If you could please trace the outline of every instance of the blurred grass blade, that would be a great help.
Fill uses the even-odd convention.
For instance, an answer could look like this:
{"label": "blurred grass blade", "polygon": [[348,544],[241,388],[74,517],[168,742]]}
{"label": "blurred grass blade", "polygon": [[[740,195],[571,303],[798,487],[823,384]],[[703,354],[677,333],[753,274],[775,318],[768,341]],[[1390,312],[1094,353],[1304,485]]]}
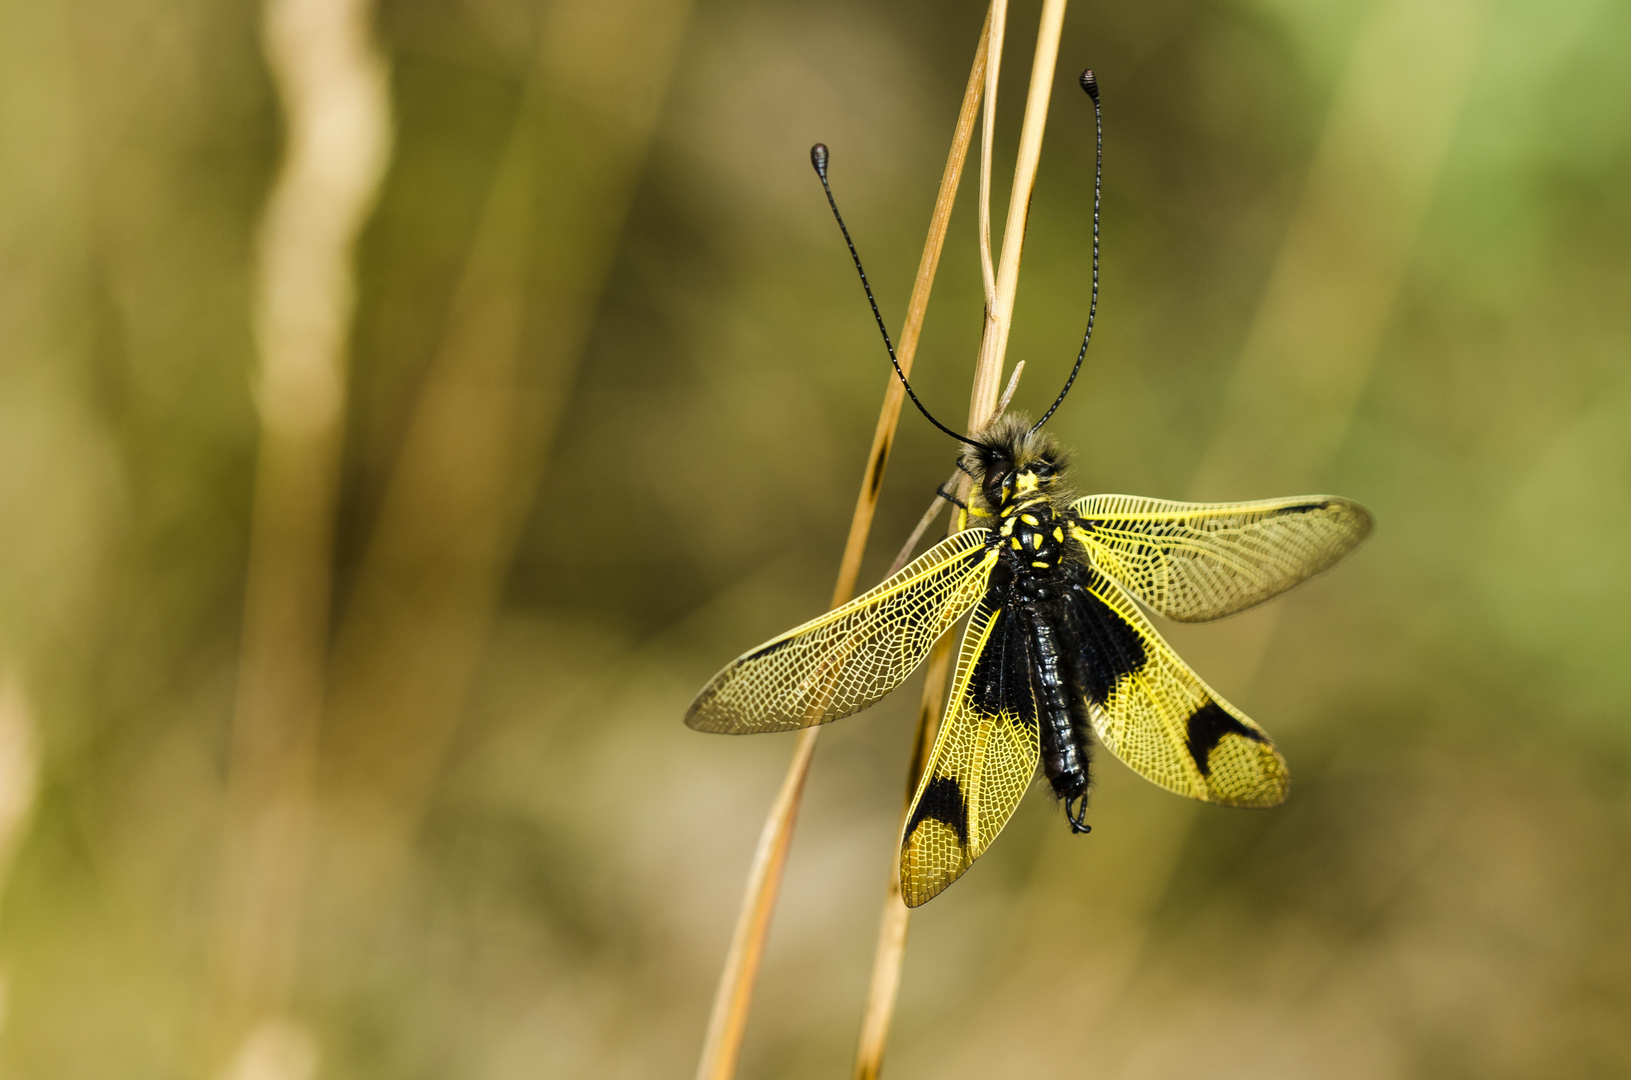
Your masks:
{"label": "blurred grass blade", "polygon": [[617,0],[589,5],[553,5],[539,30],[527,83],[456,288],[442,340],[429,365],[336,630],[321,798],[320,891],[313,896],[312,917],[322,940],[341,943],[317,956],[323,982],[342,987],[364,970],[466,701],[524,521],[537,490],[563,402],[584,349],[690,15],[690,0]]}
{"label": "blurred grass blade", "polygon": [[257,393],[261,431],[246,579],[237,702],[234,720],[206,1039],[223,1041],[204,1050],[211,1061],[260,1015],[279,1012],[288,998],[306,865],[317,738],[322,707],[348,339],[354,305],[353,247],[384,173],[392,129],[385,68],[370,38],[371,5],[364,0],[270,0],[264,11],[264,47],[284,111],[287,136],[283,159],[262,222],[254,319],[261,364]]}
{"label": "blurred grass blade", "polygon": [[1426,6],[1405,0],[1382,0],[1372,6],[1355,42],[1293,218],[1287,229],[1224,397],[1216,429],[1194,477],[1190,496],[1199,500],[1258,496],[1251,493],[1318,489],[1350,425],[1420,237],[1424,217],[1463,106],[1487,15],[1487,0],[1451,0]]}

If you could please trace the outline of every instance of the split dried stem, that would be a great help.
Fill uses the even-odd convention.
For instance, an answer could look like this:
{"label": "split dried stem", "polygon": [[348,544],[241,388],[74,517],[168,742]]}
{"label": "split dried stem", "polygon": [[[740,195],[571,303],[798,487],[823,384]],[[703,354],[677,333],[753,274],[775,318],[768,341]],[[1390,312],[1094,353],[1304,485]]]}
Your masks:
{"label": "split dried stem", "polygon": [[991,248],[990,203],[992,153],[995,125],[995,110],[1006,22],[1007,0],[992,0],[988,16],[990,42],[990,56],[985,75],[979,210],[979,241],[985,309],[988,317],[996,302],[996,279]]}
{"label": "split dried stem", "polygon": [[995,301],[987,308],[985,330],[976,367],[969,414],[971,430],[985,424],[991,418],[1001,382],[1001,375],[1012,317],[1031,197],[1039,161],[1063,21],[1065,0],[1045,0],[1040,20],[1038,36],[997,275]]}
{"label": "split dried stem", "polygon": [[[976,365],[969,415],[970,432],[985,426],[1002,410],[996,399],[1011,321],[1030,202],[1038,166],[1062,28],[1066,0],[1044,0],[1002,250],[994,297],[988,297],[984,332]],[[854,1071],[855,1080],[874,1080],[878,1077],[897,996],[910,915],[902,899],[898,866],[890,874]],[[952,636],[949,632],[936,645],[929,662],[919,709],[919,720],[909,772],[901,827],[937,734],[944,688],[949,673]],[[996,91],[994,75],[987,75],[986,132],[982,152],[982,204],[988,200],[992,121]],[[989,264],[988,208],[982,205],[982,259]],[[1002,37],[995,13],[1002,0],[994,0],[990,36],[995,43]],[[995,73],[998,63],[994,48],[988,72]],[[950,531],[959,528],[955,516]],[[966,476],[961,490],[969,489]]]}
{"label": "split dried stem", "polygon": [[[936,495],[884,575],[886,579],[898,572],[910,559],[912,553],[944,506],[950,504],[939,492],[952,492],[963,475],[960,469],[954,471],[945,483],[938,488]],[[1000,417],[1006,410],[1012,398],[1024,369],[1024,361],[1019,361],[1014,369],[997,407],[994,419]]]}
{"label": "split dried stem", "polygon": [[[727,1080],[734,1075],[752,996],[806,780],[820,728],[811,726],[798,733],[792,762],[766,819],[751,867],[739,915],[715,997],[697,1075],[698,1080]],[[897,353],[901,372],[910,372],[974,126],[975,114],[984,78],[991,24],[989,16],[983,29],[934,208]],[[891,373],[834,591],[833,607],[846,602],[853,593],[904,397],[904,389]]]}

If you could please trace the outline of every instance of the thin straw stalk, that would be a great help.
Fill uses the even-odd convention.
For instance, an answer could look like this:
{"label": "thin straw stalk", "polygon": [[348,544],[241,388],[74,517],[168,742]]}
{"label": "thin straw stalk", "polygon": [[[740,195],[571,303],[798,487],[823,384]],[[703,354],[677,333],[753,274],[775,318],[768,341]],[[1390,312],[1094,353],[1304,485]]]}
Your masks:
{"label": "thin straw stalk", "polygon": [[996,302],[996,280],[991,250],[990,205],[992,155],[989,151],[994,139],[995,123],[995,109],[1006,23],[1007,0],[992,0],[989,16],[991,47],[985,78],[979,209],[979,243],[984,301],[988,317]]}
{"label": "thin straw stalk", "polygon": [[[925,512],[883,576],[887,579],[904,567],[919,542],[947,502],[939,492],[952,491],[963,476],[960,469],[953,472],[946,482],[940,486]],[[1000,417],[1010,402],[1024,369],[1024,362],[1020,361],[1015,367],[996,409],[996,416]]]}
{"label": "thin straw stalk", "polygon": [[[750,869],[736,926],[719,982],[696,1075],[699,1080],[727,1080],[734,1075],[752,995],[797,816],[797,812],[820,728],[812,727],[799,732],[788,771],[766,819]],[[897,353],[901,371],[909,375],[972,134],[986,63],[991,23],[989,13],[978,45],[932,216]],[[904,397],[904,389],[891,372],[833,594],[833,607],[852,597]]]}
{"label": "thin straw stalk", "polygon": [[[989,423],[1000,410],[996,398],[1011,323],[1029,206],[1038,166],[1066,4],[1065,0],[1045,0],[1041,19],[994,297],[987,302],[985,329],[976,366],[969,415],[969,431],[975,431]],[[878,1078],[896,1000],[910,916],[902,899],[898,867],[891,868],[853,1075],[859,1080]],[[948,633],[937,643],[929,661],[919,709],[919,721],[906,781],[906,804],[901,827],[938,731],[941,701],[949,668],[952,635]],[[982,148],[982,181],[988,177],[996,86],[989,77],[986,98],[986,135]],[[982,235],[982,255],[989,252],[989,235]],[[989,183],[982,182],[982,203],[988,196]],[[992,39],[998,41],[1000,33],[993,20]],[[955,532],[960,524],[955,515],[949,531]],[[982,225],[989,221],[989,211],[982,213]],[[988,70],[996,70],[995,56]],[[962,491],[969,487],[965,476]]]}
{"label": "thin straw stalk", "polygon": [[1031,197],[1039,161],[1063,21],[1066,0],[1044,0],[1031,79],[1022,127],[1015,176],[1005,223],[1001,257],[997,273],[995,302],[987,307],[985,329],[976,366],[969,413],[971,429],[988,422],[997,399],[1012,316]]}

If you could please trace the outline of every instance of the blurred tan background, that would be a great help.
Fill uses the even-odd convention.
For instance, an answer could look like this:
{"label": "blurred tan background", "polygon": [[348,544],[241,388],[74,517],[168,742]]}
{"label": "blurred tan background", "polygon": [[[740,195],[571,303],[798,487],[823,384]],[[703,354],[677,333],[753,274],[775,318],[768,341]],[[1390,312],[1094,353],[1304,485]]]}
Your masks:
{"label": "blurred tan background", "polygon": [[[680,724],[691,695],[727,658],[819,610],[828,594],[888,368],[806,154],[827,141],[835,184],[892,326],[899,326],[983,10],[977,3],[464,0],[257,4],[195,0],[5,0],[0,23],[0,1076],[26,1078],[689,1077],[751,850],[792,740],[709,738]],[[1089,837],[1075,838],[1040,790],[966,879],[915,917],[888,1070],[892,1077],[1616,1077],[1631,1074],[1631,149],[1631,7],[1613,0],[1211,0],[1076,4],[1069,11],[1009,357],[1028,361],[1015,407],[1044,408],[1067,370],[1086,314],[1093,128],[1074,73],[1097,69],[1107,119],[1102,317],[1081,383],[1054,421],[1084,490],[1217,499],[1337,491],[1373,508],[1377,534],[1346,566],[1266,610],[1170,635],[1198,671],[1275,735],[1297,778],[1289,804],[1264,814],[1186,804],[1101,756]],[[898,815],[916,686],[822,737],[747,1038],[742,1077],[847,1076]],[[922,398],[950,422],[961,419],[981,320],[972,181],[960,200],[915,373]],[[905,414],[862,581],[879,575],[950,466],[950,442]],[[1005,198],[1036,5],[1013,9],[995,175]]]}

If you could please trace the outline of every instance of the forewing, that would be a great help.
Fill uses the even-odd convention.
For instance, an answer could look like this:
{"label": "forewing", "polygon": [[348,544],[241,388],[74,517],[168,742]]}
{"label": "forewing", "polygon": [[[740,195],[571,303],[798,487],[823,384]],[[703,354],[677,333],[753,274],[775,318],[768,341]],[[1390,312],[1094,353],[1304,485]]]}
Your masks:
{"label": "forewing", "polygon": [[985,552],[988,530],[970,529],[946,539],[869,592],[746,653],[719,672],[693,702],[686,716],[687,725],[706,732],[738,734],[797,729],[845,717],[873,704],[909,676],[938,637],[957,622],[984,593],[994,556]]}
{"label": "forewing", "polygon": [[1206,621],[1242,610],[1275,596],[1332,566],[1365,539],[1373,527],[1370,513],[1354,502],[1328,495],[1222,504],[1185,503],[1121,495],[1098,495],[1081,499],[1071,508],[1082,521],[1075,534],[1088,549],[1093,563],[1156,611],[1179,621]]}
{"label": "forewing", "polygon": [[1002,829],[1028,787],[1039,756],[1036,700],[1026,635],[1018,617],[990,595],[976,609],[964,634],[949,707],[914,799],[903,835],[900,869],[903,899],[909,907],[920,906],[943,890],[970,866]]}
{"label": "forewing", "polygon": [[1266,807],[1283,803],[1290,788],[1287,766],[1261,728],[1209,688],[1169,647],[1124,590],[1104,576],[1087,572],[1083,583],[1074,587],[1065,606],[1070,635],[1076,640],[1090,719],[1100,741],[1128,766],[1163,788],[1197,799],[1231,806]]}

